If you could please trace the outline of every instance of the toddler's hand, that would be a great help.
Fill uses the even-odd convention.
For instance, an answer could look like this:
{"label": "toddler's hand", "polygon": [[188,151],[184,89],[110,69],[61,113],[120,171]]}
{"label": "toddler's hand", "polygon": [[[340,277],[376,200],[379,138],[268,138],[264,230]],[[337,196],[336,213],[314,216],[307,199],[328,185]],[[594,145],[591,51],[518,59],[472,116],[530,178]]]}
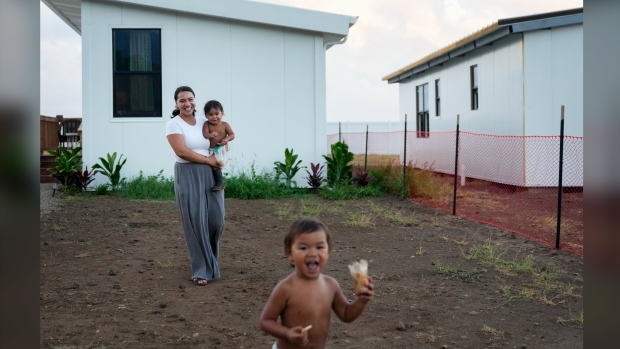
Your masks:
{"label": "toddler's hand", "polygon": [[215,132],[212,132],[211,134],[211,138],[215,138],[215,137],[219,136],[219,133]]}
{"label": "toddler's hand", "polygon": [[297,327],[290,328],[287,333],[287,337],[288,341],[296,346],[300,346],[301,347],[305,346],[309,343],[308,336],[308,332],[303,330],[303,326],[295,326]]}
{"label": "toddler's hand", "polygon": [[361,291],[358,296],[358,298],[362,300],[365,303],[367,303],[374,298],[374,285],[370,276],[367,277],[367,282],[365,286]]}
{"label": "toddler's hand", "polygon": [[219,143],[217,144],[222,145],[226,145],[228,142],[228,140],[224,139]]}

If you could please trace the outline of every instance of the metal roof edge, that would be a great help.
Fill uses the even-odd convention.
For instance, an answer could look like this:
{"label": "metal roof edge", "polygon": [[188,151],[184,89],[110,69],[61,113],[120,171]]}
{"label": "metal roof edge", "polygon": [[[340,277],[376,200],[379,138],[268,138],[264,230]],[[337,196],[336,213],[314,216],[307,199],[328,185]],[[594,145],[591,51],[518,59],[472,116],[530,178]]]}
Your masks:
{"label": "metal roof edge", "polygon": [[514,33],[524,32],[528,31],[544,29],[576,24],[583,23],[583,13],[579,13],[571,15],[559,17],[549,18],[517,23],[512,24],[512,29]]}
{"label": "metal roof edge", "polygon": [[81,28],[71,21],[71,19],[51,1],[49,0],[41,0],[44,4],[62,20],[71,28],[78,34],[81,36]]}
{"label": "metal roof edge", "polygon": [[[140,6],[226,19],[250,23],[262,24],[328,34],[339,35],[343,38],[347,36],[351,26],[355,24],[356,17],[346,15],[255,1],[243,0],[201,1],[189,0],[98,0],[111,4]],[[81,13],[81,0],[40,0],[73,29],[77,32],[81,33]],[[65,12],[64,5],[72,6],[77,9],[77,13],[71,13]]]}
{"label": "metal roof edge", "polygon": [[396,83],[413,75],[420,73],[434,66],[440,65],[449,60],[463,55],[477,48],[491,44],[496,41],[511,34],[535,30],[545,29],[575,24],[583,23],[583,8],[572,9],[534,15],[502,19],[495,23],[476,32],[421,59],[382,78],[382,82],[387,80],[388,84]]}

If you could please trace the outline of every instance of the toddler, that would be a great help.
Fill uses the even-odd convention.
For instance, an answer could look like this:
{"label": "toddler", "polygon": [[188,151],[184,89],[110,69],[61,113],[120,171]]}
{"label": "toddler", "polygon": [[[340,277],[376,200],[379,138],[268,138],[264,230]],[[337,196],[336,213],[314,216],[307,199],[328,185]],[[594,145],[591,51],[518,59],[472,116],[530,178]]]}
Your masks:
{"label": "toddler", "polygon": [[366,305],[374,296],[374,286],[370,277],[353,302],[347,300],[339,284],[334,278],[322,273],[328,260],[331,243],[330,233],[323,223],[313,218],[303,218],[294,222],[284,240],[286,257],[295,265],[295,271],[277,284],[273,290],[260,316],[260,326],[263,331],[277,338],[272,349],[283,349],[307,347],[325,349],[330,323],[331,310],[344,322],[351,322],[361,315]]}
{"label": "toddler", "polygon": [[[221,120],[224,114],[223,106],[219,101],[211,100],[204,105],[204,112],[207,119],[203,126],[203,136],[210,141],[210,153],[212,153],[214,148],[220,145],[228,147],[227,144],[235,138],[234,132],[233,131],[228,123]],[[225,185],[223,175],[221,169],[213,169],[213,174],[215,183],[211,190],[213,191],[217,191],[225,189]]]}

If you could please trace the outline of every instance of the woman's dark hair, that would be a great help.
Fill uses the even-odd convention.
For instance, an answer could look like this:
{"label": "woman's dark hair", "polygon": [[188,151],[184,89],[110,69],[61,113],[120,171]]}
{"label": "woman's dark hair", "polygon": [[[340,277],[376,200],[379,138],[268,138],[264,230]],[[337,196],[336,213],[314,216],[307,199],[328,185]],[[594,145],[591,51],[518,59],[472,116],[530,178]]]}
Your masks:
{"label": "woman's dark hair", "polygon": [[[175,104],[178,98],[178,94],[181,92],[186,92],[184,91],[191,92],[195,98],[195,94],[191,87],[187,86],[180,86],[175,90],[174,97]],[[171,118],[173,118],[178,115],[180,114],[180,113],[179,109],[175,107],[175,109],[173,110]],[[195,111],[194,109],[193,114],[195,117]]]}
{"label": "woman's dark hair", "polygon": [[294,240],[300,235],[306,233],[312,233],[322,231],[325,233],[328,246],[328,251],[331,251],[332,245],[332,240],[331,235],[329,231],[325,225],[320,221],[314,218],[309,217],[305,217],[299,219],[292,223],[291,227],[286,235],[284,240],[285,254],[288,255],[291,251]]}
{"label": "woman's dark hair", "polygon": [[213,100],[209,100],[205,105],[203,109],[206,116],[210,110],[215,108],[216,109],[220,110],[221,113],[224,114],[224,110],[222,105],[219,101]]}

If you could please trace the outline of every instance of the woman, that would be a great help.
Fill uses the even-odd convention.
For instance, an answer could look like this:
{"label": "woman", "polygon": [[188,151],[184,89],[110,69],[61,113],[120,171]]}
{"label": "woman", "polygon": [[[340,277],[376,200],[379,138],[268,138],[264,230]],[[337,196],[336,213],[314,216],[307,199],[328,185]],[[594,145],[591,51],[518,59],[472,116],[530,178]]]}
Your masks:
{"label": "woman", "polygon": [[195,94],[189,86],[181,86],[176,89],[174,96],[176,107],[172,114],[172,119],[166,124],[166,133],[168,141],[174,151],[176,159],[174,170],[174,186],[177,204],[179,208],[187,246],[190,255],[192,274],[191,279],[195,285],[204,286],[209,280],[220,277],[218,262],[219,252],[219,243],[224,227],[224,191],[212,192],[214,181],[212,168],[221,168],[212,154],[208,151],[210,144],[209,140],[204,138],[202,132],[203,124],[207,121],[204,116],[195,117]]}

